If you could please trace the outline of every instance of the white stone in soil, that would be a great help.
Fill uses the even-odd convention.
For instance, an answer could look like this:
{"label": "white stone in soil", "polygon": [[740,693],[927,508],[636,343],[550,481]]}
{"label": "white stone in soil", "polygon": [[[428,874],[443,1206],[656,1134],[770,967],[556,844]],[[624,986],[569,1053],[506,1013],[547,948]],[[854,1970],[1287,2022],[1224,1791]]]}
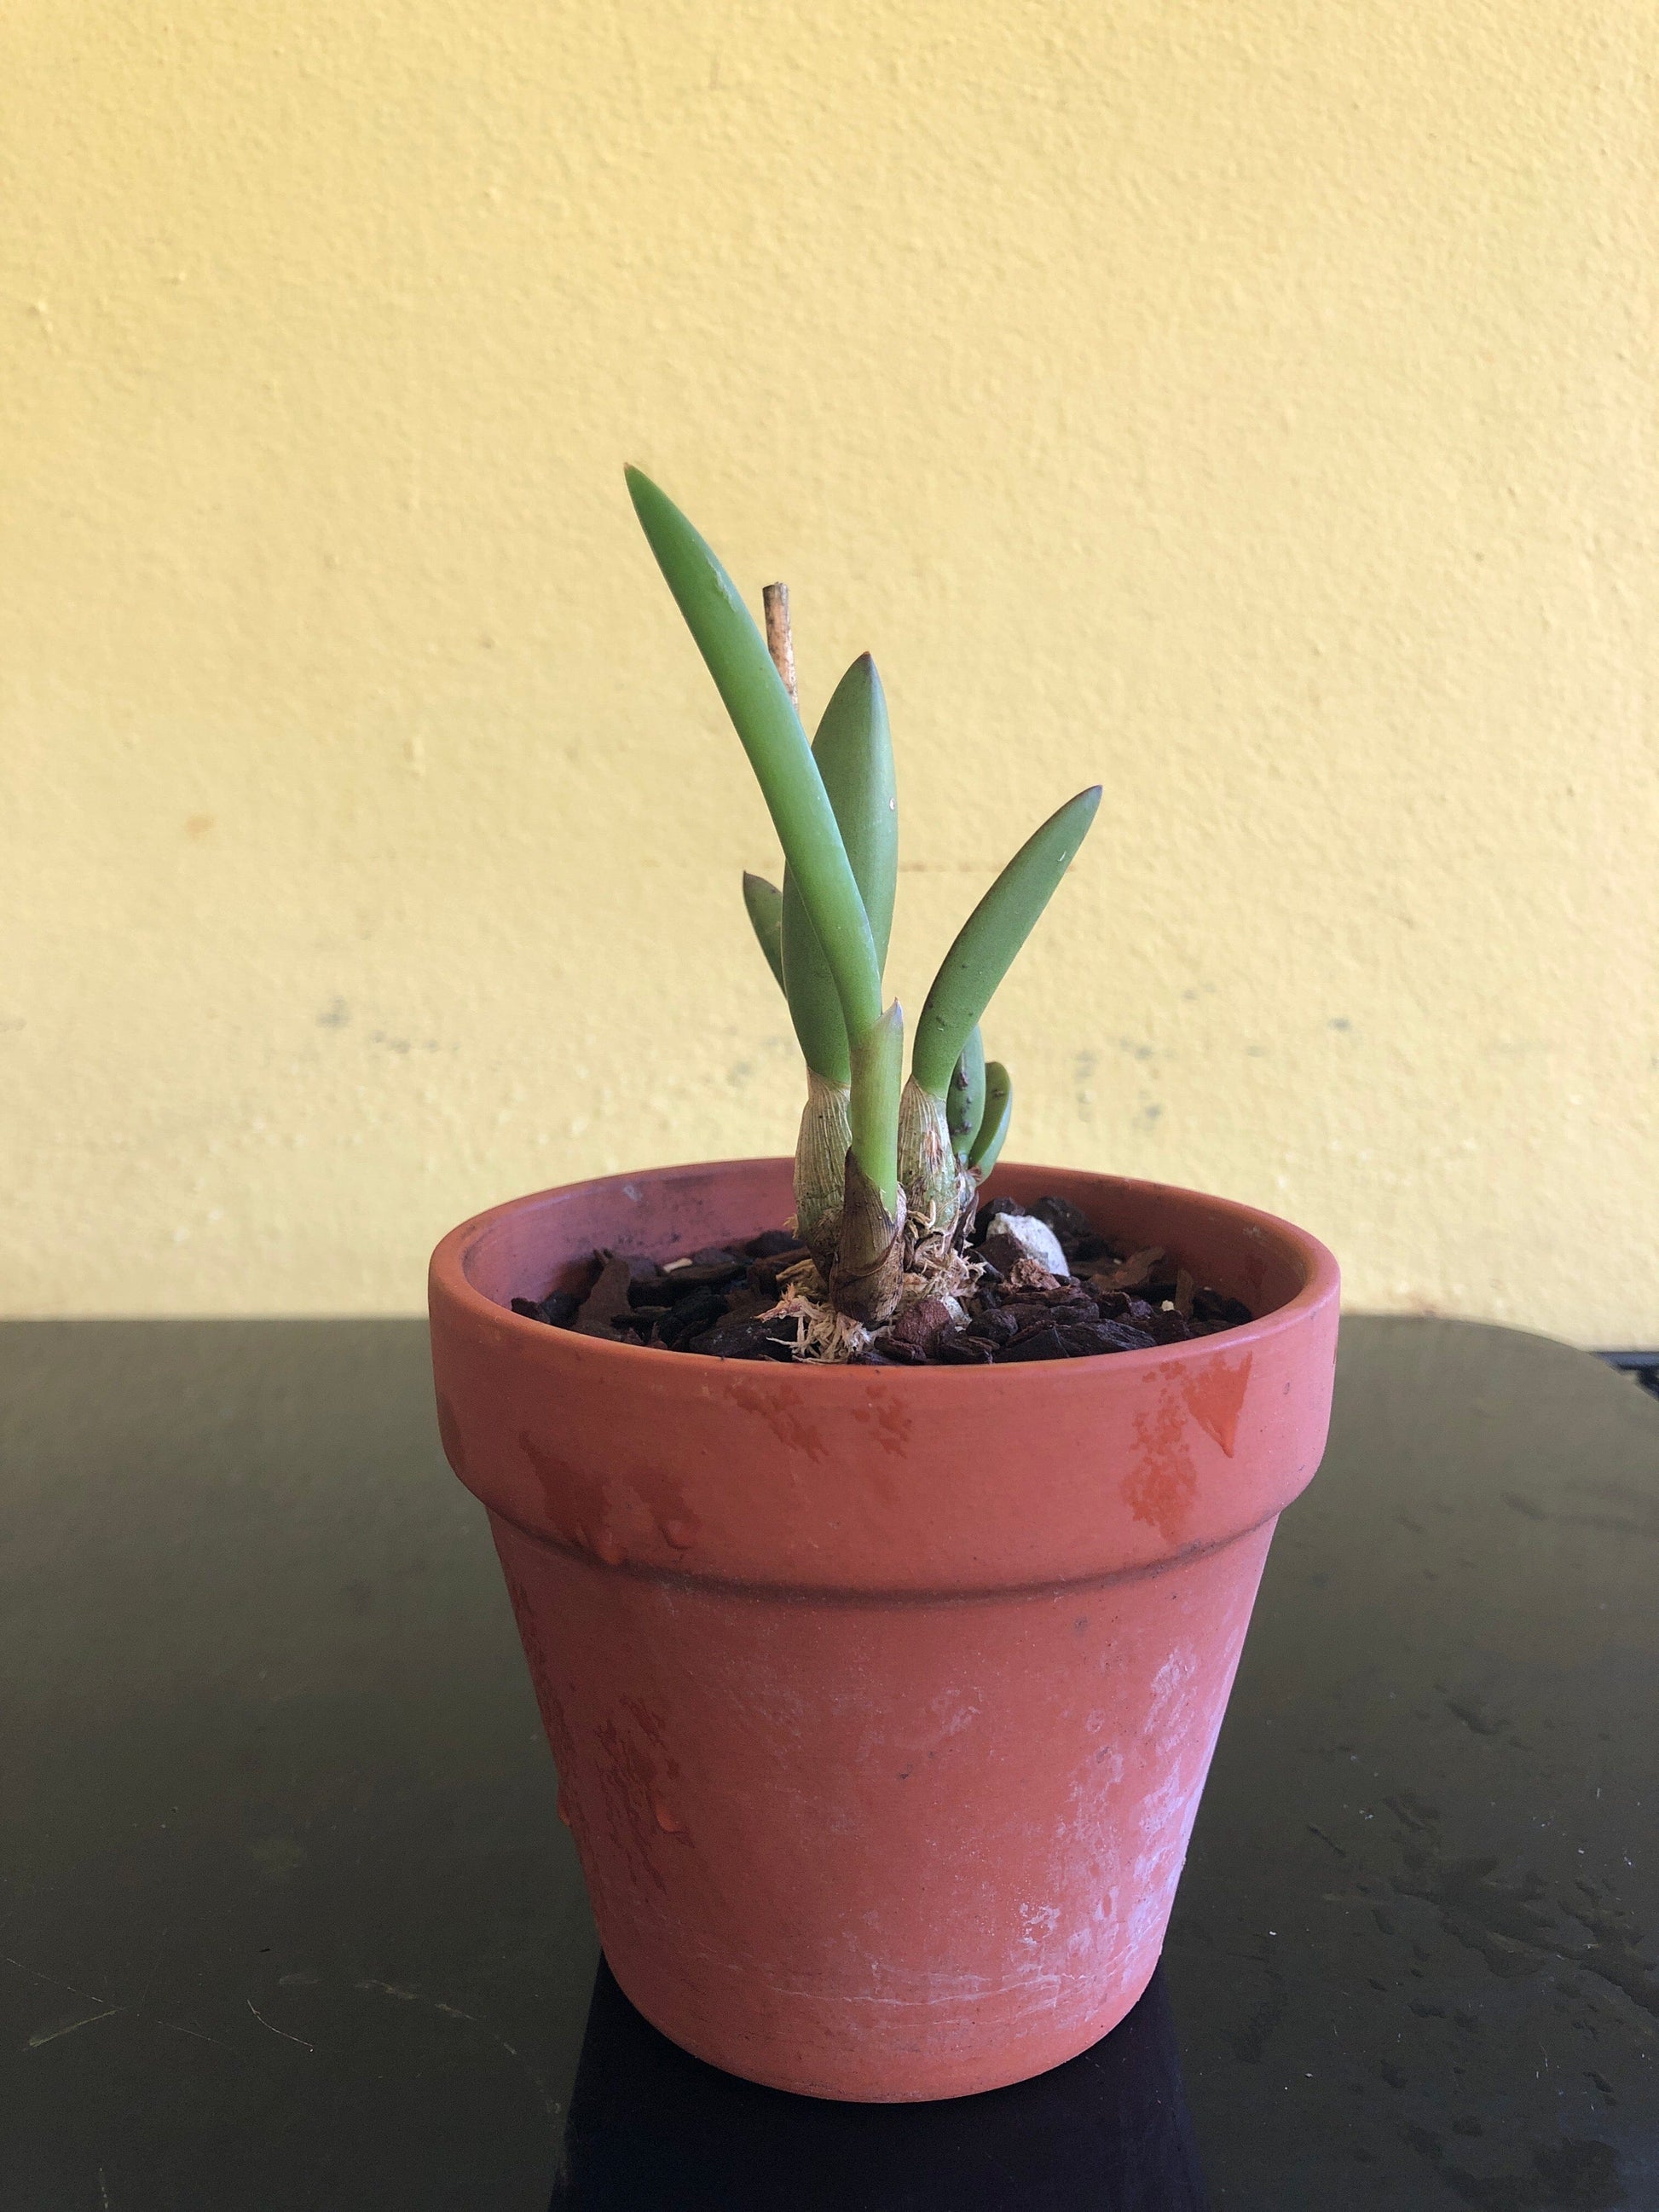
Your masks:
{"label": "white stone in soil", "polygon": [[994,1217],[983,1243],[987,1257],[1006,1274],[1022,1258],[1030,1259],[1058,1278],[1068,1277],[1069,1268],[1057,1235],[1047,1224],[1034,1217],[1005,1212]]}

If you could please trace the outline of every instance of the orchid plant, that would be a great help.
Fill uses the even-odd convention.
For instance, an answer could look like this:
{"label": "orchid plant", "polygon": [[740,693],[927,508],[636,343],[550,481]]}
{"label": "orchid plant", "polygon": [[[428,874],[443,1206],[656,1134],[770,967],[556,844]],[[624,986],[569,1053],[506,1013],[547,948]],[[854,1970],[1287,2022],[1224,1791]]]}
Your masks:
{"label": "orchid plant", "polygon": [[763,635],[713,550],[654,483],[629,468],[628,485],[645,535],[724,702],[759,782],[784,853],[783,885],[745,874],[743,896],[755,933],[785,996],[806,1066],[807,1094],[794,1159],[795,1227],[817,1272],[803,1297],[823,1305],[822,1355],[834,1359],[890,1319],[905,1297],[953,1287],[980,1186],[1003,1150],[1013,1097],[1006,1068],[986,1060],[979,1023],[987,1006],[1081,844],[1099,805],[1099,786],[1077,794],[1042,824],[1013,856],[963,925],[939,969],[916,1025],[908,1079],[903,1075],[904,1022],[897,1003],[883,1005],[883,975],[897,887],[897,814],[890,733],[882,684],[868,653],[855,660],[833,693],[810,745],[799,713],[787,590],[767,586]]}

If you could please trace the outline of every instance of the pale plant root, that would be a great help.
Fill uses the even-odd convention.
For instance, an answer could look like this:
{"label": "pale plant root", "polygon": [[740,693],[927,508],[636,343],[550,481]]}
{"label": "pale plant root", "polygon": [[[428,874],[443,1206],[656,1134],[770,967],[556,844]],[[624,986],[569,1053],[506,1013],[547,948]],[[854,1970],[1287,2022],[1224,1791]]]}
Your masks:
{"label": "pale plant root", "polygon": [[[780,1276],[781,1297],[763,1318],[767,1321],[788,1320],[797,1326],[793,1357],[798,1364],[846,1364],[870,1348],[878,1331],[833,1306],[824,1277],[811,1259],[801,1261]],[[951,1238],[929,1234],[908,1255],[900,1281],[891,1320],[925,1299],[942,1302],[956,1325],[966,1319],[963,1301],[974,1291],[984,1271],[981,1261]]]}

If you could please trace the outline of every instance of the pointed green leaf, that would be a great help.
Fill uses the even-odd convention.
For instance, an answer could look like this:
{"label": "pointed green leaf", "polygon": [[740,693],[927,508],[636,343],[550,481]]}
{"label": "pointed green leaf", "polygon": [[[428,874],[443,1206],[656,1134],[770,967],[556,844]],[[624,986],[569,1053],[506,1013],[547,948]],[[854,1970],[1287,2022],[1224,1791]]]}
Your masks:
{"label": "pointed green leaf", "polygon": [[939,970],[917,1024],[912,1071],[917,1083],[938,1097],[945,1097],[952,1072],[970,1032],[1047,903],[1085,835],[1099,804],[1099,786],[1077,795],[1041,826],[1017,853],[967,921]]}
{"label": "pointed green leaf", "polygon": [[965,1163],[981,1122],[985,1108],[986,1066],[981,1034],[977,1024],[971,1031],[953,1072],[946,1097],[947,1124],[958,1162]]}
{"label": "pointed green leaf", "polygon": [[784,987],[782,946],[782,893],[769,881],[746,871],[743,876],[743,892],[745,908],[758,944],[781,988]]}
{"label": "pointed green leaf", "polygon": [[[872,659],[866,653],[852,665],[830,699],[818,726],[811,750],[830,802],[870,925],[878,967],[884,963],[896,890],[897,823],[890,735],[883,689]],[[809,1066],[832,1081],[847,1082],[850,1068],[846,1029],[835,983],[792,869],[786,872],[783,889],[782,953],[785,987],[798,1036]]]}
{"label": "pointed green leaf", "polygon": [[1004,1146],[1012,1117],[1012,1081],[1007,1070],[1000,1062],[987,1064],[985,1107],[978,1133],[969,1151],[967,1165],[981,1177],[989,1174]]}
{"label": "pointed green leaf", "polygon": [[871,929],[827,793],[797,714],[757,626],[717,557],[681,512],[650,479],[631,467],[625,472],[634,507],[656,559],[718,688],[753,769],[830,967],[849,1035],[862,1036],[881,1020],[880,969]]}

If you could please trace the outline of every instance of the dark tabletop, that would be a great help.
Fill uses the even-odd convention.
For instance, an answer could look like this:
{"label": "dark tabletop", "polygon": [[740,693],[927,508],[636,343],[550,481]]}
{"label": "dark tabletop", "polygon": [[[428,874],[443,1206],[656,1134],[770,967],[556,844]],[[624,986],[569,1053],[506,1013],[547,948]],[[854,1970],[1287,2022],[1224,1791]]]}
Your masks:
{"label": "dark tabletop", "polygon": [[1158,1978],[1132,2019],[1097,2050],[1037,2084],[950,2105],[870,2108],[820,2105],[733,2082],[680,2054],[638,2020],[604,1974],[483,1514],[448,1474],[435,1443],[423,1326],[410,1322],[16,1323],[0,1328],[0,2192],[6,2212],[267,2212],[371,2208],[767,2207],[860,2212],[1198,2206],[1235,2208],[1484,2208],[1510,2212],[1659,2206],[1659,1879],[1653,1823],[1659,1740],[1659,1402],[1590,1357],[1520,1333],[1437,1321],[1353,1319],[1344,1326],[1334,1431],[1323,1472],[1280,1523]]}

